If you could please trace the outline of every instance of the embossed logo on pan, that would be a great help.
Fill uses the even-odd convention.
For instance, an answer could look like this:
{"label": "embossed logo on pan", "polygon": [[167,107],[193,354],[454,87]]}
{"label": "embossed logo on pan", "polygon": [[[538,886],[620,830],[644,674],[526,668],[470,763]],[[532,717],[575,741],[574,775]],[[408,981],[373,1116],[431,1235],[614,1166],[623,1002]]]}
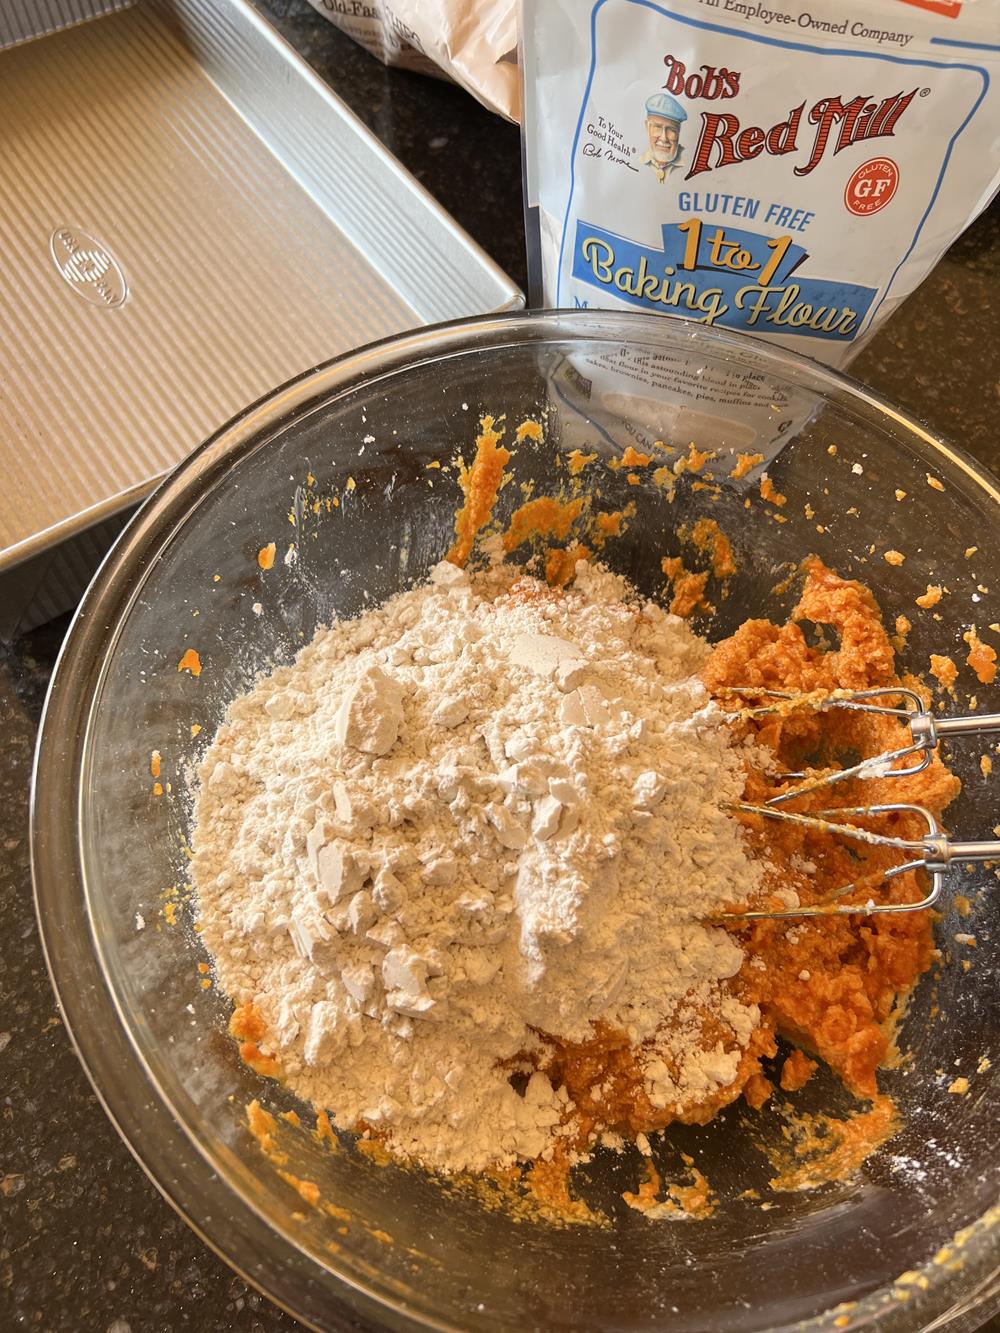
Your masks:
{"label": "embossed logo on pan", "polygon": [[91,235],[77,228],[64,226],[56,229],[50,236],[50,251],[57,270],[69,286],[79,295],[92,304],[112,309],[122,307],[128,296],[128,285],[124,272],[112,253]]}

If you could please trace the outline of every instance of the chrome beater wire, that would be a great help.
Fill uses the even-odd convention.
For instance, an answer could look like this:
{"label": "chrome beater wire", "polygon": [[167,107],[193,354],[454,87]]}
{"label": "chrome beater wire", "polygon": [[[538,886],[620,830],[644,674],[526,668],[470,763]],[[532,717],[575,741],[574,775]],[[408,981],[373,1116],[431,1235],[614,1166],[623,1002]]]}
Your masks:
{"label": "chrome beater wire", "polygon": [[[759,805],[733,802],[728,809],[808,827],[867,844],[895,849],[908,854],[908,859],[884,872],[879,883],[918,869],[930,875],[930,889],[923,899],[912,903],[876,903],[871,897],[863,904],[837,904],[836,900],[861,887],[854,881],[829,893],[822,903],[783,910],[735,910],[718,919],[784,919],[840,915],[871,915],[917,911],[931,907],[942,894],[945,874],[953,861],[1000,861],[1000,840],[955,842],[947,837],[934,815],[923,806],[906,803],[888,803],[827,809],[804,814],[778,808],[797,798],[849,778],[867,779],[914,776],[928,767],[939,740],[946,735],[976,735],[1000,732],[1000,713],[936,718],[916,691],[897,686],[838,692],[820,697],[754,686],[729,686],[726,693],[771,698],[777,702],[742,710],[740,716],[753,718],[787,713],[789,704],[820,712],[837,708],[897,718],[909,728],[910,741],[894,750],[863,759],[850,767],[814,777],[803,771],[782,775],[801,784]],[[842,820],[873,817],[908,812],[922,819],[928,829],[921,839],[906,839],[878,833]],[[899,707],[872,702],[879,699],[900,699],[910,706]],[[898,769],[893,765],[916,755],[914,762]]]}

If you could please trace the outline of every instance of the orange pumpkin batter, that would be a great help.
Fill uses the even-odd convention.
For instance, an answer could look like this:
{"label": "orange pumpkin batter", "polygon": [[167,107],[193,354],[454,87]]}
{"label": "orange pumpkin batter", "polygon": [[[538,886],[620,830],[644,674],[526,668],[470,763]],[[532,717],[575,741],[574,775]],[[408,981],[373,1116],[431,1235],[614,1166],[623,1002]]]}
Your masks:
{"label": "orange pumpkin batter", "polygon": [[[745,922],[736,925],[748,961],[731,984],[741,997],[760,1006],[763,1020],[742,1057],[735,1081],[699,1104],[654,1109],[644,1093],[636,1054],[624,1035],[598,1025],[591,1041],[577,1045],[550,1040],[541,1065],[555,1082],[564,1084],[578,1110],[583,1143],[605,1128],[633,1134],[661,1129],[671,1122],[704,1123],[742,1094],[754,1108],[764,1104],[773,1089],[761,1070],[761,1059],[775,1054],[778,1034],[800,1047],[787,1059],[779,1081],[786,1092],[800,1089],[817,1067],[806,1051],[828,1063],[851,1091],[864,1098],[877,1098],[876,1071],[890,1053],[890,1021],[899,1002],[930,965],[934,952],[930,913]],[[735,707],[730,686],[758,686],[826,696],[835,690],[899,684],[892,646],[873,595],[858,582],[842,579],[817,560],[806,561],[803,592],[788,624],[751,619],[715,648],[702,674],[707,687],[729,708]],[[914,872],[881,884],[882,871],[899,860],[899,853],[847,842],[831,834],[745,815],[749,844],[777,868],[773,889],[794,889],[803,904],[816,903],[842,884],[859,883],[854,901],[914,902],[925,895]],[[788,709],[738,723],[778,760],[782,771],[843,766],[848,754],[870,755],[900,747],[904,732],[896,719],[844,710]],[[958,794],[959,782],[936,757],[923,773],[903,779],[850,780],[798,800],[795,810],[905,801],[939,812]],[[744,799],[758,805],[793,784],[754,768],[748,772]],[[923,830],[919,820],[909,814],[894,814],[868,826],[900,836],[919,837]],[[729,1051],[736,1041],[707,1014],[702,1022],[706,1047],[720,1039]],[[826,647],[811,646],[801,622],[825,627]],[[868,1127],[889,1133],[893,1118],[883,1108]]]}

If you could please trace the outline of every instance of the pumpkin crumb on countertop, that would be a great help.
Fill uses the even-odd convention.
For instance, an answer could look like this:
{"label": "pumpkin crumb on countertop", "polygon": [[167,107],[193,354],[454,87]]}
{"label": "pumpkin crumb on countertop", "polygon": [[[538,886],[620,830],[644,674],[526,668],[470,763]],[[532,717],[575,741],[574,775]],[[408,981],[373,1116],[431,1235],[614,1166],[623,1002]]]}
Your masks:
{"label": "pumpkin crumb on countertop", "polygon": [[934,585],[928,584],[926,592],[915,599],[916,604],[924,609],[930,609],[935,606],[940,602],[945,590],[942,585]]}
{"label": "pumpkin crumb on countertop", "polygon": [[907,494],[906,490],[899,489],[895,489],[895,497],[897,501],[901,501],[906,498]]}
{"label": "pumpkin crumb on countertop", "polygon": [[983,755],[980,759],[980,767],[983,777],[988,777],[992,774],[993,768],[993,763],[992,758],[988,755]]}
{"label": "pumpkin crumb on countertop", "polygon": [[187,671],[194,677],[200,676],[202,669],[202,663],[198,651],[192,648],[186,649],[177,665],[177,671],[182,672]]}
{"label": "pumpkin crumb on countertop", "polygon": [[948,1092],[957,1095],[965,1095],[969,1089],[969,1082],[967,1077],[963,1076],[959,1076],[952,1081],[947,1088]]}
{"label": "pumpkin crumb on countertop", "polygon": [[905,560],[905,555],[899,551],[894,549],[885,551],[884,556],[885,561],[892,566],[897,567],[901,566]]}
{"label": "pumpkin crumb on countertop", "polygon": [[972,625],[963,635],[963,639],[970,649],[966,659],[967,664],[973,671],[981,684],[989,685],[994,682],[997,672],[997,652],[993,647],[982,642],[979,637],[976,626]]}
{"label": "pumpkin crumb on countertop", "polygon": [[763,453],[741,452],[736,455],[735,465],[728,475],[732,480],[740,480],[756,466],[764,461]]}
{"label": "pumpkin crumb on countertop", "polygon": [[516,439],[519,443],[527,439],[537,442],[542,442],[543,438],[543,429],[541,424],[536,420],[529,418],[521,422],[516,429]]}
{"label": "pumpkin crumb on countertop", "polygon": [[190,734],[191,738],[195,738],[202,730],[201,724],[193,723],[190,727]]}
{"label": "pumpkin crumb on countertop", "polygon": [[276,555],[276,543],[272,541],[259,549],[257,555],[257,562],[260,568],[265,571],[269,570],[274,566]]}
{"label": "pumpkin crumb on countertop", "polygon": [[940,492],[945,492],[945,485],[937,478],[928,472],[926,475],[927,484],[932,488]]}
{"label": "pumpkin crumb on countertop", "polygon": [[161,753],[158,749],[154,749],[151,753],[150,762],[150,773],[153,778],[159,778],[161,771]]}

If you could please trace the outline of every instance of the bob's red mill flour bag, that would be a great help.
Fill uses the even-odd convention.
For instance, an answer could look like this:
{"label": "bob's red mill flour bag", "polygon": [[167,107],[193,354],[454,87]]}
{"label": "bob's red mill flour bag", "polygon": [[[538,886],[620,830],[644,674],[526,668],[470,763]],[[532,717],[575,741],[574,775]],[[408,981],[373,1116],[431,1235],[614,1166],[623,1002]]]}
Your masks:
{"label": "bob's red mill flour bag", "polygon": [[771,340],[832,365],[841,365],[921,281],[951,242],[988,203],[1000,181],[1000,0],[664,0],[524,0],[522,34],[526,200],[534,243],[534,303],[549,306],[623,308],[680,315]]}

